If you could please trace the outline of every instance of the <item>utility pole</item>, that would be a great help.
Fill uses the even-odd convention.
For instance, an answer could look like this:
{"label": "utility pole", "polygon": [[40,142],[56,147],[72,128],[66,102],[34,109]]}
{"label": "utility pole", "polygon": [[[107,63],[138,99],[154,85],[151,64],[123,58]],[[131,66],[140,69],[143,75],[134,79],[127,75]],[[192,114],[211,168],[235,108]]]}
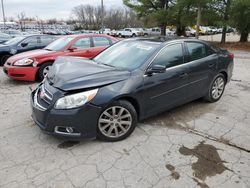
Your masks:
{"label": "utility pole", "polygon": [[103,34],[104,24],[104,5],[103,0],[101,0],[101,28]]}
{"label": "utility pole", "polygon": [[4,5],[3,0],[1,0],[2,10],[3,17],[4,27],[4,31],[6,28],[6,23],[4,22],[6,22],[4,9]]}

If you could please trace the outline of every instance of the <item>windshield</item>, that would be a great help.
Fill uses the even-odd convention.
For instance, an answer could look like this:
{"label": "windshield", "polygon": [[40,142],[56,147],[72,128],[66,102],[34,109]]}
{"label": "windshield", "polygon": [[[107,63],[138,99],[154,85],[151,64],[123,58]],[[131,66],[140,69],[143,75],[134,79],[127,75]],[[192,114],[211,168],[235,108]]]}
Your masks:
{"label": "windshield", "polygon": [[44,48],[47,50],[52,51],[56,51],[60,50],[65,47],[65,45],[69,44],[67,43],[74,39],[74,37],[64,37],[60,38],[56,40]]}
{"label": "windshield", "polygon": [[9,40],[4,43],[4,44],[9,45],[17,44],[18,43],[22,41],[25,37],[23,37],[19,36],[21,37],[16,37]]}
{"label": "windshield", "polygon": [[157,48],[160,45],[157,43],[145,41],[122,41],[115,44],[95,57],[93,60],[98,63],[104,64],[106,65],[124,69],[132,70],[137,68],[141,66],[150,56]]}

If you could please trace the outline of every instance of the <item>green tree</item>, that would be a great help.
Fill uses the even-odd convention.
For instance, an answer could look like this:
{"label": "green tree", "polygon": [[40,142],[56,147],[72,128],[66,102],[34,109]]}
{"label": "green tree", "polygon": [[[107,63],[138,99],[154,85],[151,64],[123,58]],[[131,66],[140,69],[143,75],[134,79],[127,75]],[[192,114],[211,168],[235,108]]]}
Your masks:
{"label": "green tree", "polygon": [[186,35],[185,30],[186,26],[190,26],[195,24],[194,21],[195,14],[196,14],[194,9],[188,4],[187,4],[185,0],[177,0],[177,2],[174,6],[169,8],[170,12],[169,17],[170,24],[176,26],[176,32],[178,36],[185,35]]}
{"label": "green tree", "polygon": [[212,2],[209,9],[214,11],[214,15],[216,15],[216,18],[214,18],[213,25],[219,26],[223,28],[222,32],[221,43],[225,43],[226,41],[226,34],[227,28],[230,23],[229,24],[232,0],[212,0]]}
{"label": "green tree", "polygon": [[212,1],[210,0],[186,0],[184,1],[188,4],[187,5],[192,7],[196,9],[197,13],[196,20],[196,38],[199,38],[199,29],[201,24],[202,12],[204,10],[208,7],[208,4]]}
{"label": "green tree", "polygon": [[188,26],[196,25],[196,36],[198,39],[199,35],[199,30],[201,23],[205,24],[212,23],[215,19],[215,15],[213,10],[208,8],[212,7],[210,5],[212,2],[212,0],[177,0],[177,2],[173,8],[171,7],[170,6],[171,14],[170,20],[174,23],[171,23],[176,26],[177,30],[177,35],[184,35],[185,33],[185,27]]}
{"label": "green tree", "polygon": [[123,3],[127,6],[131,8],[137,12],[140,17],[144,17],[150,19],[152,19],[153,18],[161,28],[161,33],[162,35],[166,35],[166,27],[170,22],[168,18],[169,18],[169,8],[173,6],[175,4],[175,0],[123,0]]}
{"label": "green tree", "polygon": [[240,40],[240,42],[247,42],[250,30],[250,0],[234,0],[232,4],[232,10],[231,15],[233,27],[234,25],[241,35]]}

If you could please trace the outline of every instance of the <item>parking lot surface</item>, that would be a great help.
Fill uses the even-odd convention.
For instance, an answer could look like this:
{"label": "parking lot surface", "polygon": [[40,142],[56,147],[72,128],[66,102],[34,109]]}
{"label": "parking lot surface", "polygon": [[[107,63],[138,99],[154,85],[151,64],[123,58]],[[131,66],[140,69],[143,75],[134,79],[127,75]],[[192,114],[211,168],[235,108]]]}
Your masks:
{"label": "parking lot surface", "polygon": [[81,187],[99,188],[108,187],[133,187],[137,188],[156,187],[204,187],[250,187],[250,66],[250,53],[235,51],[235,65],[233,78],[227,86],[224,94],[220,101],[212,104],[199,100],[195,101],[141,122],[132,135],[124,141],[113,143],[107,143],[94,140],[86,140],[79,142],[73,142],[62,140],[43,134],[32,121],[29,100],[30,91],[35,88],[38,83],[12,81],[5,76],[1,67],[0,70],[0,188],[25,187],[53,187],[58,188]]}

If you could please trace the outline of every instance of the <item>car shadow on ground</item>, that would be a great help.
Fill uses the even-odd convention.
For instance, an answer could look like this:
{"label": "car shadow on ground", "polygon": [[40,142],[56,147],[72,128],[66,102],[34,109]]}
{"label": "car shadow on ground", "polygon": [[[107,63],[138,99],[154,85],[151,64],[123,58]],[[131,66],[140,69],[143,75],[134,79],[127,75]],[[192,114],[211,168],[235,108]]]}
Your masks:
{"label": "car shadow on ground", "polygon": [[205,114],[215,110],[214,109],[217,105],[210,103],[207,102],[202,98],[196,100],[169,110],[161,113],[152,117],[146,119],[142,121],[142,123],[147,124],[154,126],[165,126],[169,128],[178,129],[182,129],[189,126],[184,126],[182,125],[187,125],[187,122],[189,122],[197,118],[198,118],[204,114]]}

